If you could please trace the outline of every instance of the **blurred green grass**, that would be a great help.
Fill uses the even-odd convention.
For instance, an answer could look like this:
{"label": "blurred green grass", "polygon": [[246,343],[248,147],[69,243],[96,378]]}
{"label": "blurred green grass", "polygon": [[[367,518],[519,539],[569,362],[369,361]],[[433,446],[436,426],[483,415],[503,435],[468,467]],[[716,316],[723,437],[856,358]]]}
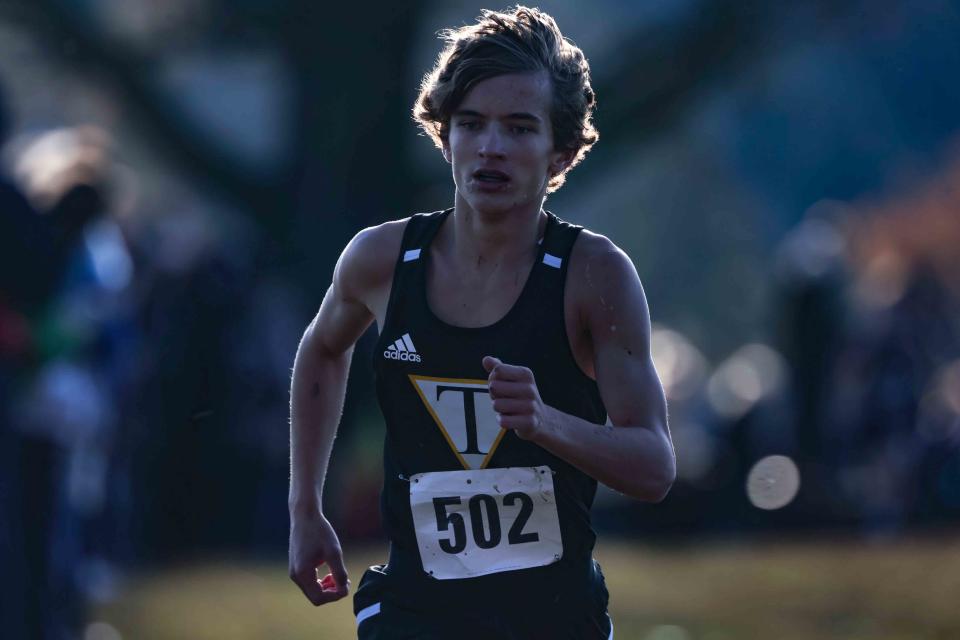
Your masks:
{"label": "blurred green grass", "polygon": [[[701,545],[667,550],[623,542],[602,542],[595,552],[604,568],[611,594],[610,608],[617,640],[731,640],[752,639],[803,640],[868,639],[873,640],[960,639],[960,541],[959,537],[877,544],[829,540]],[[326,640],[356,637],[349,599],[314,609],[287,578],[285,565],[233,560],[186,565],[132,578],[122,587],[120,597],[91,611],[91,621],[108,622],[124,639],[147,640],[240,640],[269,638]],[[346,549],[349,574],[355,582],[368,565],[383,561],[383,549]]]}

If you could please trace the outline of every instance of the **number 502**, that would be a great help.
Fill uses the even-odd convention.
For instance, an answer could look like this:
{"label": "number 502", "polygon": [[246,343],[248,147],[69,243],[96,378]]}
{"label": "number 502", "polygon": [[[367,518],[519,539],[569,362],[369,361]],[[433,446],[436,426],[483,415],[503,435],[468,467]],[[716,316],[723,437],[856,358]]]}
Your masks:
{"label": "number 502", "polygon": [[[490,549],[499,545],[502,539],[499,511],[497,501],[493,496],[485,494],[477,494],[468,499],[468,510],[471,530],[475,544],[482,549]],[[462,499],[458,496],[433,498],[433,503],[436,515],[438,532],[444,532],[452,529],[452,538],[440,539],[439,543],[442,550],[450,554],[458,554],[467,547],[465,515],[457,511],[448,512],[448,507],[462,504]],[[513,492],[503,496],[503,505],[508,507],[520,502],[520,509],[508,532],[507,541],[512,545],[539,541],[538,532],[522,532],[533,510],[533,499],[523,492]],[[484,519],[489,524],[484,527]]]}

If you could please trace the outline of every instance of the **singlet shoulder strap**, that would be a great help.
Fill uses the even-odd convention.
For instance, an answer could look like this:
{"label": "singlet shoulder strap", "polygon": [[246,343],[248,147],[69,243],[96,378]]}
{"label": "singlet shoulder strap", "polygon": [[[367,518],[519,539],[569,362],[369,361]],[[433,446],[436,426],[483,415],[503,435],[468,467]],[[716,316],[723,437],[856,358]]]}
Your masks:
{"label": "singlet shoulder strap", "polygon": [[560,219],[551,212],[547,212],[549,218],[540,245],[539,258],[533,275],[535,278],[532,296],[532,304],[544,311],[545,316],[559,319],[560,327],[563,328],[564,298],[565,286],[572,249],[580,232],[583,228]]}
{"label": "singlet shoulder strap", "polygon": [[395,266],[384,326],[389,326],[397,313],[403,314],[403,307],[411,292],[415,293],[420,281],[419,274],[424,264],[424,253],[443,222],[452,209],[428,213],[418,213],[411,216],[404,229],[400,250]]}
{"label": "singlet shoulder strap", "polygon": [[546,272],[555,271],[562,275],[566,273],[570,255],[574,244],[583,227],[566,222],[551,213],[547,212],[550,216],[541,245],[542,258],[541,262]]}
{"label": "singlet shoulder strap", "polygon": [[419,213],[411,216],[405,228],[402,243],[402,249],[399,258],[399,264],[409,263],[420,259],[421,250],[426,248],[430,243],[446,217],[453,209],[446,210],[429,213]]}

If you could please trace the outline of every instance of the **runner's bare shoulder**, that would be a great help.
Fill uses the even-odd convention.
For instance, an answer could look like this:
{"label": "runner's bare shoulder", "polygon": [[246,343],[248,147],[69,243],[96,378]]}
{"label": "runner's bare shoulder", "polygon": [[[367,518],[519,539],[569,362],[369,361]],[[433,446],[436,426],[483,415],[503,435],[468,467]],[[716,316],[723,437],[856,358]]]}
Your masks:
{"label": "runner's bare shoulder", "polygon": [[583,229],[578,236],[571,252],[567,288],[567,293],[575,295],[575,300],[587,307],[597,306],[598,301],[602,301],[601,306],[606,307],[610,296],[621,297],[621,288],[638,281],[636,270],[632,260],[624,251],[606,236]]}
{"label": "runner's bare shoulder", "polygon": [[334,285],[345,298],[359,300],[369,308],[374,309],[385,291],[389,293],[395,265],[402,243],[403,234],[409,218],[404,218],[365,228],[356,234],[343,251],[337,264],[334,274]]}

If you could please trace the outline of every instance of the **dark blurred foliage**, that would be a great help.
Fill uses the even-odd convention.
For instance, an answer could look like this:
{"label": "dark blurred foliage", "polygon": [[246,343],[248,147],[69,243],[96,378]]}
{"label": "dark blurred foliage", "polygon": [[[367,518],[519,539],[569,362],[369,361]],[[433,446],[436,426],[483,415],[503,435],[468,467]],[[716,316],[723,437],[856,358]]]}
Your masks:
{"label": "dark blurred foliage", "polygon": [[[13,146],[18,179],[0,178],[0,407],[2,448],[0,558],[25,584],[0,591],[0,616],[53,637],[70,637],[85,598],[109,598],[119,569],[213,552],[284,553],[287,533],[287,394],[296,341],[320,301],[340,250],[359,228],[448,204],[452,190],[442,161],[428,165],[429,142],[414,136],[409,111],[433,33],[423,32],[445,8],[429,3],[322,6],[302,0],[168,2],[8,0],[0,5],[5,28],[26,33],[64,74],[96,89],[117,127],[78,127],[37,117]],[[960,58],[958,10],[948,2],[673,2],[622,10],[593,60],[601,143],[550,203],[557,213],[610,234],[638,263],[656,323],[652,351],[669,397],[681,477],[662,505],[640,505],[602,491],[595,509],[598,528],[665,539],[833,528],[876,536],[896,535],[909,528],[954,524],[960,512],[960,367],[957,161],[947,142],[960,126],[960,84],[948,81]],[[371,331],[358,345],[325,505],[346,540],[377,539],[381,425],[371,389]],[[218,61],[249,51],[269,60],[264,77],[280,96],[270,122],[244,116],[242,101],[222,97]],[[130,195],[130,182],[149,184],[157,167],[123,165],[138,152],[149,155],[181,185]],[[756,463],[771,455],[785,456],[800,474],[794,499],[785,462],[758,474]],[[261,128],[280,141],[261,153],[235,141]],[[557,3],[557,10],[580,16],[573,4]],[[57,99],[82,102],[67,89]]]}

